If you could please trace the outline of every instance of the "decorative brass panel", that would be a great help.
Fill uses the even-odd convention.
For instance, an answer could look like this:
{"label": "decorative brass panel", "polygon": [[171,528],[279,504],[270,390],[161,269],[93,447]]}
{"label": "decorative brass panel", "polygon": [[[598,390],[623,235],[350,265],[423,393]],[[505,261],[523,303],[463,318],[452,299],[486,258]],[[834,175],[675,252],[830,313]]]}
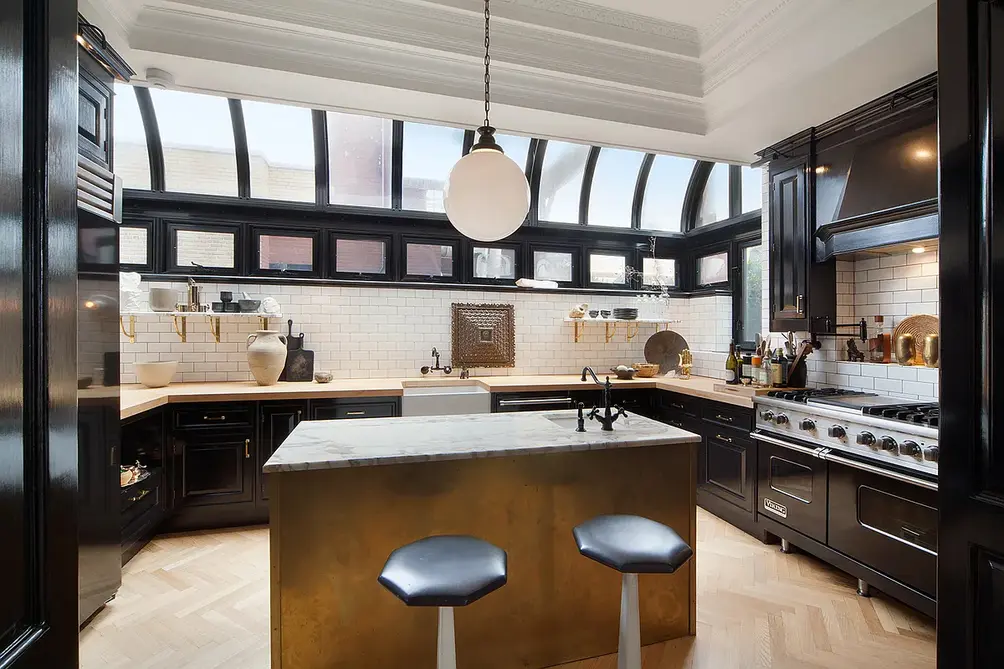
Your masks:
{"label": "decorative brass panel", "polygon": [[451,354],[453,367],[515,367],[515,340],[514,307],[508,304],[467,304],[453,303],[452,308],[452,339]]}
{"label": "decorative brass panel", "polygon": [[[572,534],[575,525],[604,512],[638,514],[672,526],[690,545],[696,545],[696,444],[673,445],[357,467],[271,474],[269,480],[270,509],[272,669],[421,669],[435,667],[437,614],[434,607],[407,607],[376,581],[387,555],[400,545],[434,534],[472,534],[503,548],[508,554],[508,584],[471,605],[456,609],[456,637],[459,666],[483,669],[537,669],[617,651],[621,574],[578,554]],[[696,556],[673,575],[643,574],[639,580],[641,639],[645,645],[695,633]]]}

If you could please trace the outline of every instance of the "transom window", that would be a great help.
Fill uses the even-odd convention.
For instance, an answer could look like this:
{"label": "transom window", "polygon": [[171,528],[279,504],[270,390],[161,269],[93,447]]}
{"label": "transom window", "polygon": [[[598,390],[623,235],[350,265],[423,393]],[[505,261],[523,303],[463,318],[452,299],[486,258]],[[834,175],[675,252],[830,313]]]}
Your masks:
{"label": "transom window", "polygon": [[257,198],[306,202],[313,202],[315,198],[315,184],[313,135],[310,109],[252,101],[242,101],[242,109],[248,146],[251,196]]}
{"label": "transom window", "polygon": [[588,209],[588,225],[596,225],[626,228],[631,226],[631,218],[638,174],[644,156],[642,152],[605,148],[600,151],[595,168]]}
{"label": "transom window", "polygon": [[462,156],[464,131],[460,129],[415,123],[404,123],[402,207],[406,209],[433,212],[444,212],[444,188],[451,169]]}
{"label": "transom window", "polygon": [[583,179],[586,163],[590,150],[588,145],[549,141],[546,146],[541,172],[538,202],[538,218],[542,221],[561,223],[578,223]]}
{"label": "transom window", "polygon": [[641,228],[648,230],[679,232],[683,231],[682,219],[684,202],[696,160],[666,155],[655,156],[649,175],[641,212]]}

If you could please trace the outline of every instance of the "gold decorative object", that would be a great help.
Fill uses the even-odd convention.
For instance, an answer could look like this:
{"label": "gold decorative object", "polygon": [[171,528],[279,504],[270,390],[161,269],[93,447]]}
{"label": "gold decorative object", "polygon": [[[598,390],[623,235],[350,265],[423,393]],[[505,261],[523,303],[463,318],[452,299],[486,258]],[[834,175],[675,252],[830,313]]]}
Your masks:
{"label": "gold decorative object", "polygon": [[503,304],[465,304],[453,303],[452,308],[452,331],[451,362],[454,367],[515,367],[515,326],[513,305]]}
{"label": "gold decorative object", "polygon": [[895,340],[896,351],[896,358],[900,365],[908,366],[914,364],[914,359],[916,356],[916,341],[913,334],[906,332],[897,336]]}
{"label": "gold decorative object", "polygon": [[940,358],[940,338],[938,334],[932,333],[926,336],[923,341],[922,357],[926,366],[934,368],[939,366]]}
{"label": "gold decorative object", "polygon": [[915,354],[913,364],[923,364],[922,351],[923,343],[928,334],[939,334],[939,321],[937,317],[932,315],[915,315],[903,319],[895,328],[892,337],[893,343],[897,342],[900,335],[908,333],[913,336],[915,344]]}

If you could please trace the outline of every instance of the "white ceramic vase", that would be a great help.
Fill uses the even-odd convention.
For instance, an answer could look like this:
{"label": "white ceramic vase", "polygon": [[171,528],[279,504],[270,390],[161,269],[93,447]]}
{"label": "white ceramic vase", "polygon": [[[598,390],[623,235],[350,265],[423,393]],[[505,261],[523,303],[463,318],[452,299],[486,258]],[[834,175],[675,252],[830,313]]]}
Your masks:
{"label": "white ceramic vase", "polygon": [[260,330],[248,336],[248,347],[247,356],[250,369],[255,379],[259,385],[266,386],[276,384],[284,366],[287,354],[287,339],[277,331],[271,330]]}

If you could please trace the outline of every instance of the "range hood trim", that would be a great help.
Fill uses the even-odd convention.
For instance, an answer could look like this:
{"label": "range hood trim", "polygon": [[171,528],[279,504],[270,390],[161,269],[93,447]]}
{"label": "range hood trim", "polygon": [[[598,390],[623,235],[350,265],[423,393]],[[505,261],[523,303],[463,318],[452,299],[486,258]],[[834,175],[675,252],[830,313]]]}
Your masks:
{"label": "range hood trim", "polygon": [[839,220],[819,227],[815,234],[820,243],[816,245],[817,261],[822,262],[835,256],[900,244],[938,239],[940,232],[940,219],[937,198]]}

